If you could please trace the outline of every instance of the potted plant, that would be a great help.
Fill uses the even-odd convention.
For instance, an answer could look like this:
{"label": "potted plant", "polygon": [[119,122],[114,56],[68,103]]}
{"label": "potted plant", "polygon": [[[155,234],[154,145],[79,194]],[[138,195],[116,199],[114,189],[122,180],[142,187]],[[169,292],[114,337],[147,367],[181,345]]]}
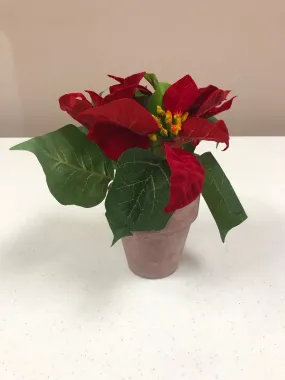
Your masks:
{"label": "potted plant", "polygon": [[[202,194],[217,224],[223,242],[229,230],[243,222],[247,217],[230,183],[213,155],[209,152],[199,155],[194,153],[196,147],[203,139],[225,145],[224,150],[229,147],[229,133],[224,121],[214,118],[218,114],[231,108],[234,97],[227,100],[229,93],[212,85],[200,89],[188,74],[171,85],[159,81],[154,74],[142,72],[125,78],[109,76],[119,82],[110,87],[107,96],[88,90],[91,102],[81,93],[71,93],[61,96],[59,100],[60,108],[68,113],[81,126],[69,125],[39,137],[32,138],[10,149],[17,150],[26,150],[35,154],[44,170],[49,189],[58,202],[64,205],[76,205],[87,208],[96,206],[105,199],[106,217],[114,236],[113,244],[122,239],[129,266],[136,274],[148,278],[158,278],[167,276],[176,271],[191,223],[197,218],[200,195]],[[143,78],[151,84],[153,91],[139,83]]]}

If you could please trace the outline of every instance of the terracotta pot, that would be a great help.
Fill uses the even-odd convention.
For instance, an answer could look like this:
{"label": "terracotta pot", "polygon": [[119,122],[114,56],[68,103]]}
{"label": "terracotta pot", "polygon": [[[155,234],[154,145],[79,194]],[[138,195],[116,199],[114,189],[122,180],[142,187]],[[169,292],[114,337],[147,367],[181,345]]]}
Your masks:
{"label": "terracotta pot", "polygon": [[129,267],[137,275],[145,278],[156,279],[166,277],[175,272],[178,266],[182,252],[184,248],[188,233],[191,225],[197,218],[200,198],[197,198],[196,200],[184,208],[176,211],[173,215],[164,229],[160,231],[135,232],[133,236],[123,238],[122,241]]}

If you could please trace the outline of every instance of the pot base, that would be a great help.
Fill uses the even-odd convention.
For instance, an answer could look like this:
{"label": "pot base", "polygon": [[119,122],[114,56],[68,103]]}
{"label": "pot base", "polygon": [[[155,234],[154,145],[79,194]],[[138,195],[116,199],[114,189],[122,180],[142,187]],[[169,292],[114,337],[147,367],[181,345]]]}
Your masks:
{"label": "pot base", "polygon": [[122,241],[129,267],[133,273],[141,277],[151,279],[157,279],[169,276],[177,270],[181,256],[183,251],[190,227],[193,222],[197,218],[199,206],[199,197],[196,200],[184,208],[176,211],[173,215],[164,229],[160,231],[150,231],[136,232],[131,236],[122,238]]}

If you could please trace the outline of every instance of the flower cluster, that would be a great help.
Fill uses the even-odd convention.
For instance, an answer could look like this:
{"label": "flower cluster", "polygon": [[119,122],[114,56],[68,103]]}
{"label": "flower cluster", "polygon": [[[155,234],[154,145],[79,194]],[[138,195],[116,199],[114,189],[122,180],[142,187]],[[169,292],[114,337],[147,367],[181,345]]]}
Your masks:
{"label": "flower cluster", "polygon": [[224,121],[212,117],[231,108],[234,97],[227,100],[230,91],[225,91],[211,85],[200,89],[188,74],[172,85],[148,80],[154,86],[154,92],[140,84],[141,80],[148,77],[144,71],[125,78],[109,75],[119,83],[109,87],[109,94],[104,97],[93,91],[86,91],[90,96],[91,102],[81,93],[72,93],[64,95],[59,99],[60,107],[76,120],[88,129],[87,138],[96,143],[108,158],[117,161],[126,150],[133,148],[149,149],[155,151],[154,147],[158,144],[163,148],[160,152],[161,157],[166,159],[171,170],[169,203],[165,208],[165,212],[169,213],[185,206],[197,198],[202,191],[204,180],[204,169],[194,154],[184,149],[185,144],[191,142],[194,148],[201,140],[213,141],[226,144],[225,149],[229,146],[229,133]]}
{"label": "flower cluster", "polygon": [[178,112],[173,115],[169,110],[165,112],[161,107],[162,106],[157,106],[157,112],[156,112],[158,116],[154,115],[153,116],[159,128],[159,133],[148,134],[151,141],[157,141],[159,135],[165,138],[169,138],[173,139],[177,137],[182,128],[182,124],[187,118],[189,114],[188,112],[183,113]]}

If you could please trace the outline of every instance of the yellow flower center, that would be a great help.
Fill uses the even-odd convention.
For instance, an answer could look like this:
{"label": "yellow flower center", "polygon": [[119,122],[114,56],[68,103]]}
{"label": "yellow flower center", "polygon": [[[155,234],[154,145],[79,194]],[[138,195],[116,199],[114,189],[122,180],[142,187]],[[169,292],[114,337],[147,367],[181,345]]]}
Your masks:
{"label": "yellow flower center", "polygon": [[157,141],[157,135],[154,133],[150,134],[148,136],[151,141]]}
{"label": "yellow flower center", "polygon": [[165,122],[167,125],[171,125],[172,123],[173,118],[172,113],[168,110],[167,112],[166,110],[165,118]]}
{"label": "yellow flower center", "polygon": [[181,119],[182,122],[185,122],[189,115],[189,114],[190,113],[186,112],[182,114]]}
{"label": "yellow flower center", "polygon": [[165,111],[159,106],[157,106],[157,115],[162,116],[166,115],[165,114]]}
{"label": "yellow flower center", "polygon": [[185,122],[189,115],[188,111],[184,113],[178,112],[172,114],[170,110],[165,111],[159,106],[157,106],[157,115],[152,115],[156,122],[159,128],[159,132],[155,134],[150,134],[148,138],[152,141],[156,141],[159,135],[166,137],[170,137],[174,138],[178,135],[182,128],[182,123]]}

